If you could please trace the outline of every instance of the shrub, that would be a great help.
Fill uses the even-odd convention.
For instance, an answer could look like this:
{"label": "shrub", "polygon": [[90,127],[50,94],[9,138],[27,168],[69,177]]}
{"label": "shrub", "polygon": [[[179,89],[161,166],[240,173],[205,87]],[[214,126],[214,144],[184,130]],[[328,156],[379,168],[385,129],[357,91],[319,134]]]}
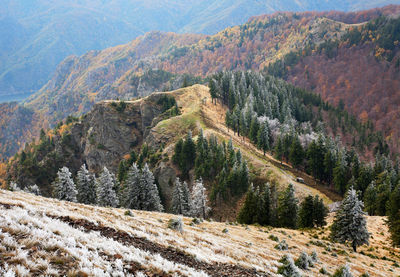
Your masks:
{"label": "shrub", "polygon": [[311,258],[306,252],[302,252],[297,260],[296,259],[295,265],[302,269],[307,270],[310,268],[308,267],[313,267],[314,265],[314,264]]}
{"label": "shrub", "polygon": [[279,238],[276,236],[271,234],[268,238],[274,241],[279,242]]}
{"label": "shrub", "polygon": [[328,271],[324,268],[326,267],[322,267],[319,271],[321,274],[328,275]]}
{"label": "shrub", "polygon": [[180,231],[178,232],[183,233],[183,222],[181,218],[173,218],[175,219],[170,219],[168,222],[168,228],[172,229],[173,230]]}
{"label": "shrub", "polygon": [[282,240],[282,241],[278,243],[275,247],[275,249],[280,250],[288,250],[288,245],[285,240]]}
{"label": "shrub", "polygon": [[353,276],[350,271],[350,269],[348,265],[344,266],[343,266],[336,270],[333,276],[334,277],[353,277]]}
{"label": "shrub", "polygon": [[311,254],[311,258],[314,263],[318,261],[318,255],[316,251],[314,249]]}
{"label": "shrub", "polygon": [[225,228],[221,231],[224,233],[228,233],[229,232],[227,228]]}
{"label": "shrub", "polygon": [[279,262],[283,264],[283,265],[278,268],[278,272],[276,273],[280,274],[285,277],[301,277],[301,274],[299,269],[295,264],[292,257],[288,255],[285,255]]}
{"label": "shrub", "polygon": [[204,221],[201,219],[197,218],[193,218],[192,223],[197,225],[198,224],[202,223]]}

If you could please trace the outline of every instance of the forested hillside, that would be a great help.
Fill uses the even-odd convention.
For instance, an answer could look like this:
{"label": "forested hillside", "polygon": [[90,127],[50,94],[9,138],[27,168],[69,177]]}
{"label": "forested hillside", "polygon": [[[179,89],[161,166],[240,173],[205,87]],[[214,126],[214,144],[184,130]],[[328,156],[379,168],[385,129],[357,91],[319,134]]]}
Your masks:
{"label": "forested hillside", "polygon": [[[201,81],[196,76],[204,77],[222,70],[251,69],[257,71],[266,70],[275,75],[285,77],[291,82],[315,91],[332,104],[349,108],[349,112],[365,122],[369,119],[383,135],[391,147],[397,150],[396,126],[391,123],[396,121],[397,116],[392,107],[397,104],[397,96],[394,91],[398,84],[397,56],[389,57],[396,54],[398,46],[388,46],[391,54],[379,46],[383,43],[396,42],[396,34],[385,29],[395,29],[396,19],[388,19],[399,14],[399,6],[389,6],[384,8],[354,13],[327,12],[281,13],[253,18],[243,25],[229,28],[213,36],[193,35],[177,35],[170,33],[153,32],[139,38],[128,44],[100,51],[90,52],[81,57],[70,57],[60,64],[52,79],[37,93],[25,102],[25,106],[37,113],[40,124],[32,126],[32,132],[38,136],[41,128],[55,125],[60,119],[64,119],[69,115],[79,115],[90,110],[95,102],[106,99],[128,99],[150,93],[154,90],[174,89],[182,85],[186,79],[188,84]],[[379,28],[371,33],[371,38],[367,38],[364,33],[359,41],[353,36],[356,29],[375,28]],[[381,31],[385,33],[385,42],[375,36]],[[323,49],[336,53],[335,57],[329,58]],[[368,77],[368,82],[359,76],[359,72],[365,72]],[[335,41],[343,41],[336,52],[330,48],[335,49]],[[379,22],[363,23],[375,19],[383,15]],[[285,69],[278,65],[284,58]],[[337,97],[336,90],[347,97]],[[380,97],[382,89],[386,92],[385,97]],[[289,76],[279,70],[292,72]],[[350,48],[349,40],[356,39]],[[306,60],[310,69],[302,65]],[[374,110],[371,105],[379,100]],[[21,138],[22,145],[28,138]],[[186,78],[175,74],[187,74]],[[390,95],[390,104],[384,105],[388,100]]]}
{"label": "forested hillside", "polygon": [[396,0],[369,1],[310,1],[306,0],[298,1],[289,0],[285,1],[270,1],[266,3],[258,1],[228,0],[221,1],[211,0],[198,2],[186,0],[182,1],[163,0],[149,1],[139,0],[129,1],[125,0],[107,1],[96,0],[72,1],[68,0],[52,1],[39,0],[29,3],[22,0],[4,0],[0,13],[0,35],[3,39],[0,43],[0,95],[7,95],[18,94],[26,97],[42,87],[50,78],[58,63],[70,55],[81,55],[90,50],[99,50],[116,45],[126,43],[147,32],[154,31],[213,34],[230,26],[242,24],[251,16],[279,11],[332,10],[352,11],[376,7],[391,3],[400,3]]}

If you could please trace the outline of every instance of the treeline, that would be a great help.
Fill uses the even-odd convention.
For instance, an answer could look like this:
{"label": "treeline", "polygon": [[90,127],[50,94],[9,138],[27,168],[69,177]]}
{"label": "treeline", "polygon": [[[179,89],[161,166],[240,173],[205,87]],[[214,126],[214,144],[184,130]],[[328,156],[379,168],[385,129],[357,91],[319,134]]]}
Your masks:
{"label": "treeline", "polygon": [[[154,211],[163,211],[158,189],[154,177],[147,164],[140,170],[135,162],[130,168],[125,179],[120,183],[114,175],[105,166],[98,177],[88,171],[86,165],[82,165],[74,179],[68,167],[63,166],[57,173],[57,177],[52,183],[52,196],[60,200],[110,207],[123,207],[131,209]],[[27,191],[40,196],[40,189],[35,185],[29,187]],[[15,182],[11,182],[10,187],[11,190],[19,190],[19,186]]]}
{"label": "treeline", "polygon": [[194,173],[197,178],[201,178],[206,181],[212,184],[211,187],[210,197],[212,201],[219,200],[225,200],[232,196],[240,195],[247,191],[250,179],[247,163],[243,158],[240,150],[235,150],[231,140],[226,144],[225,142],[219,143],[216,137],[212,136],[205,138],[201,129],[196,142],[194,142],[190,130],[184,140],[182,139],[177,142],[172,160],[179,168],[182,173],[182,178],[187,179],[190,170],[194,169]]}
{"label": "treeline", "polygon": [[320,227],[326,225],[325,219],[329,211],[317,194],[315,197],[309,195],[300,204],[294,193],[294,189],[291,183],[286,190],[282,192],[278,195],[275,185],[271,186],[268,182],[265,186],[257,187],[255,190],[251,184],[246,195],[245,201],[240,211],[237,219],[239,223],[248,224],[258,224],[266,226],[282,227],[295,229],[296,228],[307,228]]}
{"label": "treeline", "polygon": [[322,109],[328,110],[332,108],[321,100],[319,96],[294,87],[282,81],[260,73],[246,72],[222,72],[213,76],[210,81],[210,93],[214,101],[219,98],[229,108],[226,114],[226,125],[239,135],[247,137],[264,152],[269,151],[273,153],[277,159],[290,163],[294,167],[304,171],[330,188],[343,195],[352,185],[360,194],[365,203],[365,208],[370,215],[389,215],[391,211],[399,208],[388,208],[393,205],[390,201],[391,197],[396,197],[400,179],[399,163],[391,161],[387,156],[388,148],[384,140],[379,139],[375,149],[376,157],[372,165],[361,160],[354,149],[349,150],[341,145],[340,138],[333,139],[328,136],[324,127],[327,123],[323,121],[318,111]]}

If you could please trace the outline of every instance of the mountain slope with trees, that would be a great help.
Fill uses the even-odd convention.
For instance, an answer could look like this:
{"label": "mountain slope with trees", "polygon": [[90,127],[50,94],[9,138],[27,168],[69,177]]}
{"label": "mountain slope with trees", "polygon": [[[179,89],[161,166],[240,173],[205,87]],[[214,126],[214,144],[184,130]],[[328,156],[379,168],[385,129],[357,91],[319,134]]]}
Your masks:
{"label": "mountain slope with trees", "polygon": [[[303,50],[305,56],[315,68],[309,75],[316,87],[304,85],[304,75],[307,70],[297,69],[296,77],[287,78],[293,82],[322,94],[323,98],[336,105],[340,102],[333,91],[336,86],[322,84],[338,83],[342,92],[350,96],[343,99],[343,103],[355,116],[360,107],[353,92],[355,87],[363,101],[375,100],[384,83],[385,88],[394,88],[398,79],[395,70],[396,58],[389,65],[387,59],[377,59],[372,56],[374,52],[371,46],[346,48],[333,59],[328,59],[330,67],[325,70],[326,59],[323,50],[320,59],[317,52],[312,55],[307,54],[313,44],[316,49],[321,45],[325,47],[330,46],[329,42],[349,36],[351,28],[365,25],[364,22],[375,19],[380,16],[394,16],[400,12],[400,6],[388,6],[383,8],[353,13],[332,12],[280,13],[252,18],[245,24],[227,29],[213,36],[195,35],[178,35],[170,33],[153,32],[140,37],[128,44],[99,51],[92,51],[80,57],[71,56],[60,64],[51,80],[37,93],[25,102],[24,106],[32,111],[38,119],[31,127],[32,136],[10,137],[8,141],[17,142],[3,156],[9,156],[15,153],[15,149],[39,135],[40,129],[55,125],[69,115],[80,115],[88,111],[98,101],[106,99],[128,99],[139,96],[144,96],[154,91],[177,89],[184,84],[193,84],[203,81],[193,76],[205,76],[226,69],[249,69],[261,71],[283,58],[286,64],[302,65],[297,56],[292,54]],[[370,119],[382,131],[392,147],[397,147],[395,135],[389,136],[394,127],[388,124],[391,120],[384,120],[382,104],[367,118],[363,112],[361,120]],[[369,71],[369,82],[363,82],[356,73]],[[378,84],[368,88],[368,97],[363,97],[366,83]],[[351,67],[356,65],[366,69],[340,70],[338,68]],[[352,58],[348,56],[360,57],[359,63],[353,62],[347,64]],[[320,82],[324,88],[320,90],[317,86]],[[318,79],[312,77],[320,72]],[[383,70],[387,64],[390,70]],[[2,115],[6,120],[10,115]],[[338,69],[330,71],[331,66]],[[396,113],[387,113],[394,117]],[[319,71],[320,62],[323,70]],[[379,97],[381,101],[388,98]],[[387,93],[396,98],[391,92]]]}
{"label": "mountain slope with trees", "polygon": [[7,0],[2,2],[2,9],[0,13],[0,35],[3,39],[0,43],[0,95],[22,94],[26,97],[36,91],[46,83],[59,62],[71,55],[81,55],[90,50],[98,50],[127,42],[147,32],[156,30],[160,31],[184,33],[198,33],[213,34],[227,27],[244,23],[251,16],[278,11],[335,10],[351,11],[381,6],[385,4],[399,2],[394,0],[370,1],[321,1],[317,2],[308,0],[296,1],[292,0],[263,3],[259,1],[227,0],[222,1],[210,0],[198,2],[194,1],[181,1],[163,0],[149,1],[139,0],[131,1],[121,0],[113,1],[87,0],[77,2],[68,0],[56,1],[47,1],[39,0],[29,3],[22,0]]}

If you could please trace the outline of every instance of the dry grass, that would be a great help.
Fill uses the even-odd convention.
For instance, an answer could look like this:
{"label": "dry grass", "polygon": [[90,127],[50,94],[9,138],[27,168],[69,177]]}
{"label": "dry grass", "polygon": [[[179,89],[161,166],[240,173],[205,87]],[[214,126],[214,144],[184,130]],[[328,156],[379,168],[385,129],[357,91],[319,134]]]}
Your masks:
{"label": "dry grass", "polygon": [[[184,234],[167,229],[167,221],[176,216],[168,214],[139,211],[132,211],[135,217],[125,216],[125,209],[116,209],[88,206],[38,197],[21,192],[0,191],[0,203],[20,204],[32,214],[32,221],[37,221],[36,217],[41,214],[46,213],[53,216],[67,215],[74,219],[82,219],[99,223],[136,236],[146,238],[161,245],[172,246],[182,250],[202,261],[232,263],[274,274],[279,266],[278,260],[285,254],[289,253],[296,258],[303,250],[310,254],[314,250],[318,253],[319,262],[313,269],[304,272],[304,276],[318,276],[318,272],[323,265],[331,274],[340,265],[349,264],[355,277],[367,272],[372,276],[396,276],[400,275],[400,268],[394,267],[394,262],[400,263],[400,251],[391,247],[387,235],[388,231],[383,217],[368,217],[368,228],[372,235],[371,244],[367,246],[360,247],[358,253],[353,253],[350,247],[344,245],[332,243],[325,239],[328,235],[327,229],[318,229],[303,231],[250,226],[242,226],[234,224],[211,222],[206,221],[197,225],[190,226],[191,218],[183,218],[184,226]],[[285,239],[289,246],[289,251],[280,251],[274,248],[277,242],[269,238],[272,235],[278,237],[280,241]],[[95,251],[99,246],[89,240],[81,240],[84,247],[90,251]],[[129,251],[138,251],[140,250],[127,250],[120,253],[124,258]],[[73,261],[79,264],[79,258],[66,251],[77,261]],[[66,235],[65,231],[61,229],[59,239]],[[155,259],[150,255],[146,257],[153,264]],[[18,243],[26,242],[32,246],[32,242],[21,239]],[[228,229],[228,233],[223,233],[224,229]],[[10,252],[15,251],[10,248]],[[54,227],[50,229],[58,229]]]}

